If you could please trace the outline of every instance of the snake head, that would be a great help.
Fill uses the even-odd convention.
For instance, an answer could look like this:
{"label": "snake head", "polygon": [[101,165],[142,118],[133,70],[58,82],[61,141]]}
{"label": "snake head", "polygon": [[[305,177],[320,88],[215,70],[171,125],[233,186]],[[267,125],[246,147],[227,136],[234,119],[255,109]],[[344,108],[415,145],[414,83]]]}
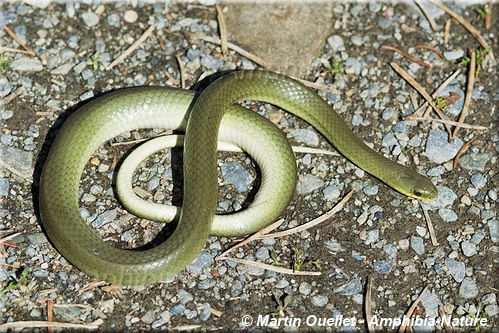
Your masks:
{"label": "snake head", "polygon": [[430,200],[435,199],[438,195],[438,191],[434,184],[430,180],[430,179],[415,172],[406,173],[402,172],[398,175],[399,184],[403,184],[402,188],[404,189],[402,193],[411,197],[421,200]]}

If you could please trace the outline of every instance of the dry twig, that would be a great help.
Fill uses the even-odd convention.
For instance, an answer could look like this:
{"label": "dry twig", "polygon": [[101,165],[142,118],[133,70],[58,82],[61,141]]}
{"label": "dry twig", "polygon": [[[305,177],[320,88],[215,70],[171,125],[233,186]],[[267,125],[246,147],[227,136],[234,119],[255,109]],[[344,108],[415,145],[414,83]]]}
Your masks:
{"label": "dry twig", "polygon": [[459,150],[454,158],[453,163],[453,169],[456,169],[460,157],[468,148],[471,144],[476,138],[477,137],[474,137],[465,143],[463,145]]}
{"label": "dry twig", "polygon": [[180,76],[180,85],[182,89],[185,89],[185,68],[184,64],[179,55],[175,55],[175,57],[177,61],[179,66]]}
{"label": "dry twig", "polygon": [[423,117],[408,117],[404,119],[406,119],[422,121],[428,121],[437,122],[445,124],[454,126],[458,126],[462,128],[472,129],[481,130],[487,130],[488,128],[484,126],[474,125],[455,121],[444,119],[439,119]]}
{"label": "dry twig", "polygon": [[425,67],[431,68],[432,66],[432,65],[427,63],[422,60],[410,55],[403,51],[397,48],[385,45],[382,45],[381,48],[397,52],[398,53],[414,62],[415,62]]}
{"label": "dry twig", "polygon": [[435,232],[431,219],[427,210],[423,205],[421,201],[420,200],[420,205],[424,215],[429,232],[431,241],[433,246],[438,246],[439,244],[437,240]]}
{"label": "dry twig", "polygon": [[[227,43],[227,47],[232,50],[247,58],[260,66],[264,68],[268,67],[265,61],[261,58],[247,51],[232,43],[228,42]],[[206,36],[195,34],[190,34],[191,37],[199,39],[207,42],[216,44],[221,45],[221,41],[220,38],[210,37],[211,36]]]}
{"label": "dry twig", "polygon": [[0,100],[0,107],[5,105],[9,103],[16,98],[26,91],[24,86],[22,86],[12,93],[1,99]]}
{"label": "dry twig", "polygon": [[456,20],[468,30],[477,40],[482,46],[482,47],[486,49],[490,49],[489,54],[492,60],[494,57],[492,50],[489,46],[488,44],[477,29],[476,29],[470,24],[461,16],[460,15],[443,4],[435,0],[429,0],[431,3],[443,10],[452,17]]}
{"label": "dry twig", "polygon": [[[391,62],[390,64],[395,71],[400,75],[420,93],[433,108],[438,115],[441,119],[445,119],[444,118],[443,114],[440,109],[435,103],[431,97],[421,85],[406,72],[399,66],[395,63]],[[444,123],[444,125],[449,134],[450,135],[452,134],[451,133],[450,129],[447,124]]]}
{"label": "dry twig", "polygon": [[445,59],[445,58],[442,52],[434,47],[426,45],[417,45],[413,47],[416,48],[421,48],[430,50],[437,54],[441,59]]}
{"label": "dry twig", "polygon": [[[432,99],[435,99],[457,76],[460,72],[459,68],[456,72],[455,72],[440,85],[434,92],[431,96]],[[404,118],[404,119],[409,120],[416,120],[414,119],[420,116],[420,114],[421,110],[428,106],[429,103],[425,101],[413,114]],[[431,109],[430,107],[425,113],[422,118],[427,118],[428,114]]]}
{"label": "dry twig", "polygon": [[59,322],[37,321],[23,321],[11,322],[0,324],[0,330],[16,329],[29,328],[35,328],[54,327],[65,328],[88,329],[98,329],[103,322],[100,318],[89,324],[79,324]]}
{"label": "dry twig", "polygon": [[229,257],[225,257],[221,260],[228,260],[232,261],[249,266],[255,267],[267,270],[273,271],[284,274],[295,275],[305,275],[314,276],[321,275],[321,272],[313,271],[304,271],[296,270],[278,266],[271,265],[254,261],[236,258]]}
{"label": "dry twig", "polygon": [[219,29],[221,50],[223,55],[226,55],[227,51],[228,51],[227,30],[225,21],[222,9],[220,8],[219,4],[215,4],[215,6],[217,13],[217,18]]}
{"label": "dry twig", "polygon": [[450,33],[451,19],[448,19],[445,24],[444,29],[444,45],[447,45],[449,39]]}
{"label": "dry twig", "polygon": [[119,63],[127,57],[145,41],[152,33],[155,28],[155,25],[151,25],[132,45],[113,61],[106,69],[109,70]]}
{"label": "dry twig", "polygon": [[[417,305],[420,301],[427,289],[428,289],[429,285],[426,285],[418,296],[416,300],[412,303],[408,310],[404,315],[404,319],[406,318],[410,318],[412,315]],[[406,325],[406,321],[404,320],[402,325],[399,328],[398,332],[400,333],[405,332],[405,331],[408,326]]]}
{"label": "dry twig", "polygon": [[[471,100],[475,78],[476,56],[476,52],[474,48],[472,48],[471,51],[470,67],[469,67],[467,87],[464,104],[458,122],[462,123],[467,115],[469,107]],[[457,134],[460,128],[459,126],[456,126],[452,134],[451,138],[456,137]]]}
{"label": "dry twig", "polygon": [[366,290],[365,303],[365,312],[367,324],[368,331],[369,333],[373,333],[376,331],[375,327],[372,323],[372,317],[373,319],[372,310],[372,301],[371,297],[372,281],[372,276],[369,276]]}
{"label": "dry twig", "polygon": [[418,0],[414,0],[421,10],[426,17],[430,24],[433,30],[436,31],[438,30],[438,27],[436,23],[431,16],[424,5]]}
{"label": "dry twig", "polygon": [[[17,36],[6,24],[4,27],[4,30],[26,51],[20,53],[26,53],[32,56],[36,56],[36,53],[29,49]],[[13,52],[19,52],[20,50],[16,51]]]}

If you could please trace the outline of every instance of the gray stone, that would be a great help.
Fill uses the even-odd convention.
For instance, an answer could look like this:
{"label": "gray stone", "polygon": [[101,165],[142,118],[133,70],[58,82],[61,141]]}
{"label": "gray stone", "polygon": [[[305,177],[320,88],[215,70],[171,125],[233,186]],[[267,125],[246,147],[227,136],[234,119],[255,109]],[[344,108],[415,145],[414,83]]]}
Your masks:
{"label": "gray stone", "polygon": [[323,189],[323,194],[325,199],[328,200],[333,200],[338,199],[341,193],[340,189],[335,185],[329,185]]}
{"label": "gray stone", "polygon": [[117,216],[117,212],[116,209],[112,209],[114,210],[108,210],[98,215],[96,219],[92,222],[92,226],[97,229],[103,226],[104,225],[109,223],[115,220]]}
{"label": "gray stone", "polygon": [[99,22],[99,16],[93,12],[87,11],[88,12],[83,12],[81,15],[81,17],[87,27],[91,27],[96,26]]}
{"label": "gray stone", "polygon": [[324,307],[328,302],[328,297],[324,295],[316,295],[314,296],[313,296],[311,301],[314,306],[320,307]]}
{"label": "gray stone", "polygon": [[445,260],[445,264],[448,270],[456,282],[462,282],[465,276],[465,264],[464,262],[453,260],[455,259],[446,258]]}
{"label": "gray stone", "polygon": [[458,163],[463,169],[470,170],[477,170],[482,172],[486,170],[485,169],[486,164],[490,159],[492,155],[490,153],[486,152],[484,153],[470,153],[463,156],[459,159]]}
{"label": "gray stone", "polygon": [[461,285],[459,289],[459,296],[465,298],[465,299],[476,298],[478,294],[478,288],[476,285],[475,281],[470,277],[465,277],[461,283]]}
{"label": "gray stone", "polygon": [[462,50],[450,50],[452,51],[447,51],[443,52],[444,57],[449,61],[453,61],[462,58],[464,55],[464,51]]}
{"label": "gray stone", "polygon": [[458,138],[454,138],[451,143],[448,140],[448,135],[446,132],[439,130],[431,130],[428,136],[426,143],[426,149],[425,151],[428,158],[433,162],[439,164],[446,162],[454,158],[457,153],[463,144],[462,140]]}
{"label": "gray stone", "polygon": [[303,195],[310,193],[324,186],[324,182],[320,179],[317,177],[310,174],[305,174],[299,181],[296,188],[297,192]]}
{"label": "gray stone", "polygon": [[249,185],[254,181],[254,177],[245,169],[241,165],[239,162],[227,162],[221,165],[221,169],[224,180],[226,183],[231,184],[235,186],[237,192],[241,193],[247,190]]}
{"label": "gray stone", "polygon": [[477,247],[476,245],[468,241],[463,241],[461,244],[461,248],[463,253],[466,257],[470,257],[478,253]]}
{"label": "gray stone", "polygon": [[423,238],[415,236],[412,236],[410,240],[411,248],[419,255],[421,255],[425,253],[424,241]]}
{"label": "gray stone", "polygon": [[290,137],[300,143],[303,143],[310,146],[317,147],[319,144],[319,138],[316,132],[306,129],[294,129],[289,132],[288,137]]}
{"label": "gray stone", "polygon": [[479,189],[483,188],[486,184],[487,183],[487,179],[481,174],[479,173],[475,173],[470,179],[471,182],[475,188]]}
{"label": "gray stone", "polygon": [[9,179],[7,178],[0,178],[0,197],[6,197],[8,196],[9,188]]}
{"label": "gray stone", "polygon": [[10,66],[13,70],[17,71],[34,72],[42,71],[44,68],[41,62],[38,58],[26,57],[22,57],[13,61]]}
{"label": "gray stone", "polygon": [[359,278],[355,277],[348,282],[338,287],[333,289],[334,294],[335,293],[339,293],[344,296],[349,296],[353,295],[362,291],[362,286],[361,281]]}
{"label": "gray stone", "polygon": [[204,268],[205,268],[213,264],[214,260],[212,255],[209,252],[203,251],[198,254],[198,255],[194,261],[186,267],[186,270],[191,274],[196,276],[200,274]]}
{"label": "gray stone", "polygon": [[458,217],[456,213],[451,209],[446,208],[442,208],[438,210],[438,213],[442,219],[446,222],[452,222],[456,221]]}
{"label": "gray stone", "polygon": [[499,220],[493,219],[495,220],[489,220],[487,223],[489,230],[491,240],[495,243],[499,242]]}
{"label": "gray stone", "polygon": [[388,260],[383,260],[374,262],[373,264],[373,268],[377,273],[382,274],[386,274],[390,272],[393,266],[394,260],[392,259],[386,259]]}

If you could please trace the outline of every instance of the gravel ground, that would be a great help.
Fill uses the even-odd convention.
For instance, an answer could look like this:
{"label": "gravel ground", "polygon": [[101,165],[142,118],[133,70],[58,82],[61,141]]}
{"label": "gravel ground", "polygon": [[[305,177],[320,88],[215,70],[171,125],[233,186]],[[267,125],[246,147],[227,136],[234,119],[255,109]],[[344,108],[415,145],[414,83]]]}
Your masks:
{"label": "gravel ground", "polygon": [[[3,246],[0,258],[0,288],[5,288],[26,266],[29,270],[26,280],[0,296],[0,323],[47,319],[47,302],[53,302],[55,321],[87,324],[95,322],[104,331],[184,328],[204,331],[219,329],[265,331],[270,324],[283,328],[355,331],[365,331],[364,299],[368,277],[372,277],[372,312],[380,318],[401,317],[425,286],[429,286],[416,311],[420,318],[436,319],[439,306],[454,319],[486,318],[482,331],[498,328],[497,275],[499,228],[497,213],[499,136],[497,132],[497,105],[499,98],[496,63],[489,61],[476,78],[467,123],[483,126],[488,130],[464,129],[450,143],[442,124],[400,120],[414,111],[411,94],[421,98],[387,63],[394,60],[431,93],[456,69],[462,72],[442,93],[449,118],[456,119],[463,107],[468,67],[460,63],[472,47],[479,48],[477,41],[453,20],[449,43],[443,47],[443,26],[448,16],[434,6],[428,5],[440,28],[435,33],[418,9],[408,4],[372,3],[337,3],[334,8],[334,34],[326,40],[322,54],[303,73],[303,78],[337,89],[341,93],[319,92],[367,142],[379,151],[430,176],[441,192],[436,200],[422,204],[429,212],[439,246],[433,245],[419,202],[398,194],[341,157],[298,153],[299,182],[295,198],[284,215],[283,229],[307,222],[329,210],[351,189],[355,192],[342,211],[320,226],[288,237],[256,241],[234,252],[231,256],[267,263],[278,262],[287,267],[298,260],[308,264],[302,269],[321,272],[321,276],[293,276],[213,259],[235,241],[231,239],[211,237],[195,262],[178,275],[151,286],[121,288],[98,283],[69,264],[48,242],[41,228],[37,208],[37,182],[47,150],[65,118],[85,101],[102,92],[125,86],[156,85],[178,86],[179,70],[176,54],[183,60],[187,87],[193,86],[203,72],[207,75],[226,70],[257,68],[255,64],[231,51],[223,57],[218,46],[187,37],[192,33],[218,37],[216,12],[213,6],[132,2],[107,4],[86,1],[80,4],[51,4],[43,9],[20,3],[0,6],[0,25],[7,24],[37,56],[3,52],[9,66],[0,77],[0,95],[4,98],[24,88],[16,99],[1,105],[0,229],[21,232]],[[101,236],[122,247],[136,247],[151,241],[162,226],[132,217],[118,205],[110,185],[116,163],[129,146],[104,144],[95,154],[81,180],[81,214]],[[239,210],[256,187],[259,179],[250,158],[242,154],[220,153],[220,212]],[[178,182],[180,155],[175,152],[153,156],[136,174],[135,183],[147,197],[159,202],[178,202]],[[267,105],[260,105],[256,111],[277,121],[293,143],[333,150],[330,145],[306,123]],[[110,71],[105,69],[152,24],[157,25],[152,37]],[[382,48],[382,44],[398,47],[434,65],[430,70]],[[484,23],[475,21],[477,5],[466,8],[451,6],[482,31]],[[124,134],[113,141],[120,142],[156,135],[154,130]],[[497,57],[497,23],[484,35]],[[1,46],[20,48],[2,29],[0,34]],[[459,148],[474,138],[454,169],[451,164]],[[427,320],[412,330],[420,332],[442,327]],[[413,48],[422,43],[444,51],[445,60],[430,50]],[[333,65],[337,58],[340,72],[333,74],[326,66]],[[498,5],[494,5],[493,20],[498,18]],[[340,318],[355,318],[354,326]],[[471,331],[463,322],[454,325]],[[311,263],[320,260],[320,268]],[[292,301],[279,307],[281,301]],[[44,1],[34,2],[43,7]]]}

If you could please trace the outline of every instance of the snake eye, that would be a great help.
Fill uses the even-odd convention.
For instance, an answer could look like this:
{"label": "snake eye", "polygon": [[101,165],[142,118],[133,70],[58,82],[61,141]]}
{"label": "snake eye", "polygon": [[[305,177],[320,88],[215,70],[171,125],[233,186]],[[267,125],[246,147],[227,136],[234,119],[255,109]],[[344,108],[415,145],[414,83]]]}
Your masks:
{"label": "snake eye", "polygon": [[422,196],[422,193],[420,191],[416,190],[415,190],[414,189],[413,194],[418,197]]}

